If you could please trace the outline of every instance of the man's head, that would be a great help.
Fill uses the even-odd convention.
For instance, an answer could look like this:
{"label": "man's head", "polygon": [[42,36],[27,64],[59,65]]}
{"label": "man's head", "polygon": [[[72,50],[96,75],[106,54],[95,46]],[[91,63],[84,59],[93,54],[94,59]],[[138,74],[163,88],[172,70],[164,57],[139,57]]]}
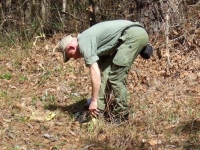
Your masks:
{"label": "man's head", "polygon": [[69,35],[65,37],[59,42],[59,46],[61,51],[63,55],[63,61],[66,62],[71,58],[77,59],[81,57],[80,53],[78,49],[78,43],[77,38],[73,37],[70,35]]}

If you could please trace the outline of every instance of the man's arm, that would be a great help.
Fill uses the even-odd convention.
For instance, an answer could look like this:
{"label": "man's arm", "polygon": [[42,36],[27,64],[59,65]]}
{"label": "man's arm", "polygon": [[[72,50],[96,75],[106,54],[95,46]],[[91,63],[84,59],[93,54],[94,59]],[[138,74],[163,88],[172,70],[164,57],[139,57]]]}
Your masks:
{"label": "man's arm", "polygon": [[95,63],[90,66],[90,74],[91,78],[92,90],[92,96],[91,103],[89,107],[89,108],[91,115],[95,116],[98,115],[97,102],[100,88],[101,80],[101,76],[99,67],[96,61]]}

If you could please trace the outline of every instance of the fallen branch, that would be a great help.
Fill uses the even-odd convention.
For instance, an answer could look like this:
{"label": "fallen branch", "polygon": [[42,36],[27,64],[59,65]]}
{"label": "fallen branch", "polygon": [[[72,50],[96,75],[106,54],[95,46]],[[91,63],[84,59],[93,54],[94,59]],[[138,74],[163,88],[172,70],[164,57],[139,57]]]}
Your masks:
{"label": "fallen branch", "polygon": [[54,47],[52,51],[53,51],[53,54],[56,50],[57,49],[59,48],[59,42],[58,42],[55,47]]}

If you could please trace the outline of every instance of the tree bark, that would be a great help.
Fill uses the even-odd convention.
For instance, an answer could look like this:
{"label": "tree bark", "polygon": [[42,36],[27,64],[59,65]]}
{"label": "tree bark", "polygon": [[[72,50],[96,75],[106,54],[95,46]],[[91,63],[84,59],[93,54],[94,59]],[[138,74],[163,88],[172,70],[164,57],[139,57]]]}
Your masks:
{"label": "tree bark", "polygon": [[41,16],[42,20],[46,20],[46,15],[47,9],[46,11],[47,1],[45,0],[41,0],[40,4],[41,2]]}
{"label": "tree bark", "polygon": [[[138,0],[121,0],[117,1],[109,0],[81,0],[83,1],[75,0],[11,0],[0,0],[0,13],[1,25],[5,31],[9,28],[11,30],[19,28],[18,23],[20,22],[27,25],[28,24],[27,28],[32,28],[36,26],[38,21],[45,23],[45,28],[47,22],[48,30],[53,30],[56,28],[61,31],[73,32],[75,30],[79,32],[99,22],[108,20],[121,19],[125,19],[133,21],[138,21],[144,24],[147,31],[151,34],[158,32],[161,28],[165,21],[166,14],[168,13],[171,19],[169,23],[172,21],[178,23],[182,16],[186,14],[187,7],[182,7],[180,3],[184,4],[195,5],[199,0],[144,0],[146,1]],[[180,8],[184,9],[180,13]],[[88,13],[89,15],[89,21],[88,18]]]}
{"label": "tree bark", "polygon": [[[62,8],[62,12],[67,12],[66,11],[66,2],[67,4],[66,0],[63,0]],[[65,16],[67,16],[63,13],[62,15],[62,19],[65,20]]]}
{"label": "tree bark", "polygon": [[96,22],[95,9],[95,4],[93,0],[89,0],[89,15],[90,19],[89,17],[90,21],[90,26],[92,26],[97,23]]}

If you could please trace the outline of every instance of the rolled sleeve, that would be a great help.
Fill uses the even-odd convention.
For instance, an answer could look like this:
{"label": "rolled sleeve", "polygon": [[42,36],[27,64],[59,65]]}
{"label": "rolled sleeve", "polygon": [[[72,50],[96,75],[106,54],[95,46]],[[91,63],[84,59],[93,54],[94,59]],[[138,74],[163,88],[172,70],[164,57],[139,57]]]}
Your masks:
{"label": "rolled sleeve", "polygon": [[93,56],[89,58],[83,60],[85,60],[85,65],[88,67],[93,64],[99,60],[99,58],[96,54],[96,56]]}
{"label": "rolled sleeve", "polygon": [[80,38],[78,42],[79,42],[79,48],[80,52],[83,57],[85,61],[85,65],[88,66],[89,66],[93,64],[99,60],[99,57],[97,55],[97,41],[96,37],[92,36],[86,36],[88,37]]}

